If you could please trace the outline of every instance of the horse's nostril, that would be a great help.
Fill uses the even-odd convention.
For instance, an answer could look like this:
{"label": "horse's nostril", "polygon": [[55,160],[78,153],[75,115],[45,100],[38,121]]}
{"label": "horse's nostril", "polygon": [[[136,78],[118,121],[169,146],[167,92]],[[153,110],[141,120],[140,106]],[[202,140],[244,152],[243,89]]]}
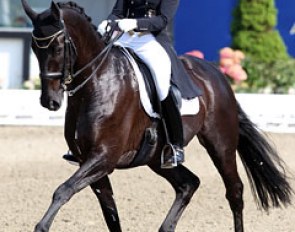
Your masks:
{"label": "horse's nostril", "polygon": [[50,109],[54,109],[54,105],[53,101],[50,101],[49,103],[49,107]]}
{"label": "horse's nostril", "polygon": [[60,104],[57,102],[53,100],[52,100],[50,101],[49,102],[49,110],[55,111],[59,109],[60,108]]}
{"label": "horse's nostril", "polygon": [[61,91],[57,92],[49,91],[43,91],[40,98],[40,102],[43,107],[46,108],[51,111],[55,111],[59,110],[62,104],[63,96],[63,92]]}

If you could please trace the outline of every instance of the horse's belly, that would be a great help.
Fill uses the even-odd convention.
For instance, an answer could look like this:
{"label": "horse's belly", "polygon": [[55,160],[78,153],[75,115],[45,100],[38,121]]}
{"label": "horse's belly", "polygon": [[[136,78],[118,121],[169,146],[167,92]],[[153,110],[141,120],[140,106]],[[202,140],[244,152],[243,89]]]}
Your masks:
{"label": "horse's belly", "polygon": [[130,167],[131,164],[135,157],[137,153],[137,150],[132,150],[134,151],[129,151],[123,154],[118,161],[116,168],[126,168]]}

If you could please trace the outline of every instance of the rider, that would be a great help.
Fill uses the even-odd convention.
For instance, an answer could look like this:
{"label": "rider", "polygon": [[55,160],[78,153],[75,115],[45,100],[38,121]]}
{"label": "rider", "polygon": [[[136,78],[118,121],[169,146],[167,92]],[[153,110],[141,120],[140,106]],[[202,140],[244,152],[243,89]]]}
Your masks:
{"label": "rider", "polygon": [[[165,168],[170,168],[184,161],[183,138],[183,130],[181,116],[170,87],[170,81],[180,89],[182,96],[190,99],[200,95],[200,91],[190,80],[185,72],[181,62],[177,59],[177,55],[173,48],[167,25],[171,23],[178,7],[179,0],[117,0],[113,8],[111,13],[106,20],[102,21],[98,27],[98,31],[102,36],[107,32],[109,21],[116,21],[119,27],[124,33],[115,44],[132,49],[146,64],[149,68],[151,72],[155,82],[158,95],[161,102],[162,113],[166,123],[170,141],[174,145],[171,153],[161,166]],[[175,77],[186,77],[180,79]]]}

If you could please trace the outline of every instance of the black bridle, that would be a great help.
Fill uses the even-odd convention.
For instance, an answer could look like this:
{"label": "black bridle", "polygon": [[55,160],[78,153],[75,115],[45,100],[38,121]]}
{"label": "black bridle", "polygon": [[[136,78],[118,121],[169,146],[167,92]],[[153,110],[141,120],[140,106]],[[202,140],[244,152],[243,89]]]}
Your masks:
{"label": "black bridle", "polygon": [[[86,84],[96,73],[102,65],[106,59],[115,41],[120,38],[123,33],[120,33],[111,39],[114,29],[110,30],[107,34],[107,45],[99,54],[83,67],[75,72],[74,71],[74,65],[77,55],[78,55],[76,47],[66,28],[63,18],[61,18],[60,23],[61,21],[62,29],[52,35],[47,37],[37,38],[32,32],[32,38],[38,49],[48,49],[52,43],[56,39],[63,34],[64,36],[64,58],[63,69],[62,73],[58,72],[50,72],[40,73],[40,77],[49,80],[61,80],[61,84],[64,90],[68,92],[68,96],[72,96]],[[68,85],[79,75],[88,68],[93,65],[100,58],[101,58],[100,62],[88,77],[86,77],[84,81],[73,89],[68,91]],[[41,47],[38,43],[38,41],[44,42],[45,41],[49,41],[47,45]],[[109,23],[112,23],[111,28],[115,28],[112,22]]]}
{"label": "black bridle", "polygon": [[[63,20],[61,20],[62,29],[58,31],[52,35],[45,37],[36,37],[33,32],[32,35],[32,39],[38,49],[48,49],[51,45],[59,36],[64,35],[64,60],[62,72],[49,72],[45,71],[40,73],[40,77],[44,79],[52,80],[56,80],[61,79],[63,84],[67,85],[71,83],[73,78],[72,78],[74,71],[73,73],[73,68],[77,54],[77,50],[74,43],[73,42],[67,31]],[[41,45],[38,43],[47,41],[49,42],[45,45]]]}

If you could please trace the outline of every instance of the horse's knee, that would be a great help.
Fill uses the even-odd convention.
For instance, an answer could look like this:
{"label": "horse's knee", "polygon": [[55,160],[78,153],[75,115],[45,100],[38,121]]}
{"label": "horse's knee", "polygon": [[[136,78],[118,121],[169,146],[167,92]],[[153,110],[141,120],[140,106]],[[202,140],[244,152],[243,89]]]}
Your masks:
{"label": "horse's knee", "polygon": [[191,197],[193,195],[195,191],[199,188],[200,184],[200,179],[196,176],[192,176],[194,177],[190,179],[186,184],[187,188],[186,186],[187,191]]}
{"label": "horse's knee", "polygon": [[197,176],[193,176],[193,178],[190,178],[189,181],[183,182],[177,189],[176,187],[176,192],[178,196],[182,196],[181,197],[185,203],[186,204],[188,204],[191,199],[193,195],[196,191],[200,185],[200,180]]}
{"label": "horse's knee", "polygon": [[194,178],[192,182],[193,184],[193,190],[195,191],[199,188],[200,184],[200,180],[199,177],[195,176],[194,177]]}
{"label": "horse's knee", "polygon": [[58,189],[54,192],[53,197],[53,202],[60,202],[58,203],[63,204],[67,202],[71,197],[74,193],[73,188],[68,184],[65,183],[58,187]]}

